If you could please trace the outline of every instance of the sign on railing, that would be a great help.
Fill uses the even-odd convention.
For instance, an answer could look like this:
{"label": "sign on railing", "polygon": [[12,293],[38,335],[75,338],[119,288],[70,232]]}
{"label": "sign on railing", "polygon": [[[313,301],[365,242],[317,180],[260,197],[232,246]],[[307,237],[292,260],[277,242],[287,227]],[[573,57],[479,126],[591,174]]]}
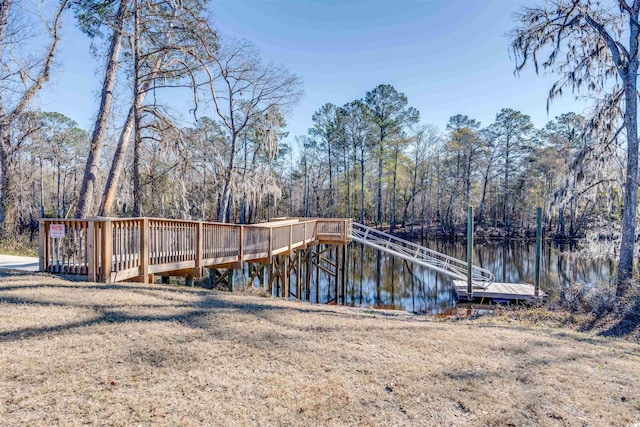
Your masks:
{"label": "sign on railing", "polygon": [[64,238],[65,236],[65,225],[63,224],[50,224],[49,231],[49,233],[50,237],[55,239],[58,238]]}

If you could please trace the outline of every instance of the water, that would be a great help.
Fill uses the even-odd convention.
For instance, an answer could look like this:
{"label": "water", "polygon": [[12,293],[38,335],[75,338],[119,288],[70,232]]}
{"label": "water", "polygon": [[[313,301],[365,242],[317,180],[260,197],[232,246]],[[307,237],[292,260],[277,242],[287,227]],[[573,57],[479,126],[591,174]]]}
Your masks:
{"label": "water", "polygon": [[[424,314],[441,313],[457,306],[450,277],[419,266],[410,264],[399,258],[377,251],[354,242],[348,246],[347,293],[347,305],[403,310]],[[541,265],[541,289],[549,294],[551,298],[561,297],[570,283],[582,283],[593,286],[610,281],[616,267],[612,260],[587,254],[570,245],[555,245],[547,241],[543,246]],[[535,243],[521,242],[476,244],[474,255],[475,264],[494,272],[497,282],[522,283],[533,283],[535,272]],[[466,259],[465,242],[451,242],[425,241],[422,245],[461,259]],[[326,275],[321,274],[319,303],[330,301],[335,297],[333,286],[329,285]]]}

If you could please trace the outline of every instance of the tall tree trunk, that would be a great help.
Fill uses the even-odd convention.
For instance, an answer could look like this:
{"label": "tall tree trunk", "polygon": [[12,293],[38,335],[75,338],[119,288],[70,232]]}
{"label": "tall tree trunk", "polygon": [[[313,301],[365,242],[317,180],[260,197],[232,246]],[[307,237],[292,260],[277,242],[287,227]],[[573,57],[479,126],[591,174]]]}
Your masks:
{"label": "tall tree trunk", "polygon": [[134,144],[133,179],[133,203],[132,216],[137,217],[141,216],[142,212],[141,206],[142,202],[141,164],[142,150],[141,120],[142,116],[140,97],[139,95],[140,91],[141,68],[140,47],[140,21],[138,0],[134,0],[134,36],[133,40],[134,58],[134,101],[133,105],[134,115]]}
{"label": "tall tree trunk", "polygon": [[556,233],[556,237],[564,239],[566,237],[565,224],[564,210],[564,206],[559,207],[558,218],[558,224]]}
{"label": "tall tree trunk", "polygon": [[406,197],[403,210],[402,221],[402,227],[405,228],[408,220],[408,210],[409,204],[413,202],[412,201],[411,196],[406,194],[405,190],[404,196]]}
{"label": "tall tree trunk", "polygon": [[411,194],[412,205],[411,214],[411,220],[410,235],[412,239],[414,235],[415,213],[416,185],[417,187],[417,172],[419,165],[419,154],[418,156],[419,151],[416,146],[416,155],[414,165]]}
{"label": "tall tree trunk", "polygon": [[109,216],[112,212],[119,180],[124,164],[125,155],[131,139],[131,134],[134,128],[134,109],[132,104],[129,110],[126,120],[120,135],[118,143],[111,165],[99,210],[99,216]]}
{"label": "tall tree trunk", "polygon": [[509,190],[510,148],[510,136],[507,136],[505,147],[505,163],[504,182],[503,203],[503,213],[502,211],[503,226],[508,236],[510,232],[510,218],[508,214],[508,203],[507,201],[510,190]]}
{"label": "tall tree trunk", "polygon": [[360,164],[360,182],[361,186],[360,191],[361,198],[360,203],[361,201],[360,211],[361,223],[364,224],[365,222],[365,180],[364,157],[364,143],[362,143],[360,153],[361,151]]}
{"label": "tall tree trunk", "polygon": [[[421,220],[421,239],[425,238],[424,237],[425,215],[425,209],[426,211],[425,202],[425,192],[424,179],[425,178],[421,177],[421,186],[422,190],[421,195],[421,210],[420,214]],[[431,194],[431,187],[429,187],[429,190]]]}
{"label": "tall tree trunk", "polygon": [[303,178],[304,182],[303,187],[303,216],[308,218],[309,214],[309,203],[310,195],[309,184],[309,180],[306,154],[304,158],[303,169]]}
{"label": "tall tree trunk", "polygon": [[135,105],[142,106],[145,100],[146,95],[151,88],[154,81],[158,73],[162,63],[166,57],[166,53],[158,58],[152,68],[152,70],[145,78],[141,88],[134,97],[132,106],[130,108],[120,135],[117,147],[112,162],[100,205],[99,212],[99,216],[109,216],[112,212],[120,177],[124,164],[125,157],[131,138],[131,134],[134,129]]}
{"label": "tall tree trunk", "polygon": [[331,148],[331,140],[327,138],[328,157],[329,177],[329,217],[334,217],[333,188],[333,164]]}
{"label": "tall tree trunk", "polygon": [[[11,9],[13,1],[11,0],[5,0],[0,3],[0,46],[4,45],[5,41],[6,33],[8,22],[9,13]],[[5,117],[5,112],[3,94],[0,90],[0,117]],[[5,49],[0,49],[0,63],[4,62],[3,54]],[[0,135],[3,139],[0,142],[4,142],[4,138],[10,135],[5,135],[4,132]]]}
{"label": "tall tree trunk", "polygon": [[357,204],[357,186],[355,182],[357,178],[357,168],[358,164],[357,151],[357,146],[353,145],[351,172],[354,179],[354,183],[352,191],[351,204],[351,213],[350,217],[353,218],[356,216]]}
{"label": "tall tree trunk", "polygon": [[378,166],[377,189],[377,195],[376,199],[377,207],[377,213],[376,222],[378,226],[382,226],[382,185],[383,163],[383,140],[381,135],[380,146],[380,151],[378,154]]}
{"label": "tall tree trunk", "polygon": [[[347,204],[346,209],[346,217],[350,218],[352,217],[351,204],[351,189],[350,185],[351,181],[350,172],[350,160],[348,155],[349,151],[347,148],[345,148],[344,163],[345,170],[346,186],[346,200]],[[345,146],[346,147],[346,143]]]}
{"label": "tall tree trunk", "polygon": [[56,214],[58,218],[62,218],[63,216],[61,209],[61,165],[59,159],[56,163],[57,175],[57,180],[56,203]]}
{"label": "tall tree trunk", "polygon": [[489,181],[489,176],[492,162],[489,162],[486,169],[483,175],[483,184],[481,200],[480,204],[478,209],[477,220],[478,225],[482,225],[485,206],[486,201],[487,189]]}
{"label": "tall tree trunk", "polygon": [[[231,137],[230,152],[230,158],[226,169],[224,173],[224,183],[218,213],[218,222],[228,222],[227,210],[230,202],[231,182],[235,162],[235,158],[237,139],[238,135],[234,132]],[[268,195],[268,208],[270,211],[270,198]],[[271,215],[270,212],[268,212],[269,219]]]}
{"label": "tall tree trunk", "polygon": [[93,208],[95,185],[101,157],[108,120],[110,116],[114,90],[124,26],[125,18],[128,12],[128,0],[121,0],[117,14],[113,33],[111,37],[111,41],[103,85],[101,93],[101,101],[91,141],[90,151],[87,159],[77,207],[76,218],[84,218],[89,216]]}
{"label": "tall tree trunk", "polygon": [[397,197],[396,193],[397,179],[397,170],[398,158],[399,146],[396,146],[394,153],[394,162],[392,192],[392,200],[390,226],[390,233],[394,233],[393,232],[395,228],[396,214],[396,209]]}
{"label": "tall tree trunk", "polygon": [[472,155],[470,149],[467,159],[465,167],[465,206],[468,210],[471,204],[470,196],[471,194],[471,177]]}
{"label": "tall tree trunk", "polygon": [[42,158],[40,160],[40,183],[39,187],[40,209],[40,215],[43,219],[45,217],[44,194],[44,162]]}
{"label": "tall tree trunk", "polygon": [[[6,237],[7,226],[10,222],[11,207],[12,203],[10,195],[10,187],[11,181],[10,172],[11,156],[3,146],[0,150],[0,169],[1,173],[0,180],[0,222],[2,222],[2,237]],[[6,139],[10,138],[7,134]]]}
{"label": "tall tree trunk", "polygon": [[628,279],[632,278],[635,239],[638,181],[638,136],[637,85],[638,61],[638,36],[639,28],[636,23],[638,16],[637,12],[630,20],[630,52],[632,58],[628,66],[624,87],[625,95],[625,116],[624,121],[626,130],[627,146],[627,158],[623,216],[620,255],[618,270],[618,281],[616,293],[620,297],[626,292]]}

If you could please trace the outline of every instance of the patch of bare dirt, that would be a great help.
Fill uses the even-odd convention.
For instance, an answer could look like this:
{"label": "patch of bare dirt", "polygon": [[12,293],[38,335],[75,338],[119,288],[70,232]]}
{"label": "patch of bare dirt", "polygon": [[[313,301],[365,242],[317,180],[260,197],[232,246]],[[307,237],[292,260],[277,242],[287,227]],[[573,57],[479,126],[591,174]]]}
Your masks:
{"label": "patch of bare dirt", "polygon": [[10,275],[0,278],[0,419],[3,425],[71,425],[82,424],[143,425],[627,425],[640,422],[640,347],[633,343],[553,327],[533,321],[483,316],[475,320],[440,320],[408,315],[390,315],[371,310],[324,306],[166,285],[77,283],[40,275]]}

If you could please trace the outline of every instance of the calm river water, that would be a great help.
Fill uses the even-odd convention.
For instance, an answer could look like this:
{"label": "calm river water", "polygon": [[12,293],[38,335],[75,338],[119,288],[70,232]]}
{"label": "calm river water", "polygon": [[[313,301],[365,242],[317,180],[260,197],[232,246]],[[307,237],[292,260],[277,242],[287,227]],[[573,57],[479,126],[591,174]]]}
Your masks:
{"label": "calm river water", "polygon": [[[349,245],[348,262],[347,304],[354,306],[367,306],[379,308],[400,309],[418,313],[438,313],[457,306],[450,278],[422,267],[408,264],[403,260],[371,249],[354,242]],[[559,296],[569,283],[574,282],[596,285],[608,281],[615,270],[615,264],[609,259],[591,256],[568,245],[561,246],[546,242],[543,246],[541,273],[541,289],[554,297]],[[475,263],[493,272],[498,282],[522,283],[533,283],[535,271],[535,243],[520,242],[477,244],[475,248]],[[435,241],[424,241],[423,245],[459,259],[466,259],[466,247],[464,242],[446,243]],[[321,280],[320,303],[333,299],[333,288]]]}

